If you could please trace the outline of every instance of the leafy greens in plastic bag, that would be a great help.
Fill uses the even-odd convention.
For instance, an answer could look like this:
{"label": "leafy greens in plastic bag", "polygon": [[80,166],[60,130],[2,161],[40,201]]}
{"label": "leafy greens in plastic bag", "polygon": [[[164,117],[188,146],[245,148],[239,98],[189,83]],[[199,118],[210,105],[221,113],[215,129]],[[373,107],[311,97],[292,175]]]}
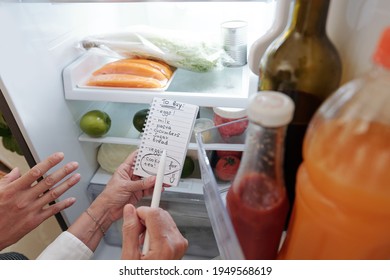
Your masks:
{"label": "leafy greens in plastic bag", "polygon": [[98,48],[105,51],[108,55],[120,57],[138,57],[152,59],[161,60],[174,67],[196,72],[206,72],[223,68],[223,64],[232,60],[222,47],[219,42],[213,42],[195,38],[195,34],[180,34],[171,30],[155,29],[146,26],[132,27],[126,31],[107,33],[94,36],[90,36],[81,41],[81,47],[85,49]]}

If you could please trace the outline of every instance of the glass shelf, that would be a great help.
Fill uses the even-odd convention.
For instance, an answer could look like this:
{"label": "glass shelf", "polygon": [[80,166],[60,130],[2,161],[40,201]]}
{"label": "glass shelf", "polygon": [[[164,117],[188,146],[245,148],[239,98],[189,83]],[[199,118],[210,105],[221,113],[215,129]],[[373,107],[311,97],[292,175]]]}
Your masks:
{"label": "glass shelf", "polygon": [[90,50],[84,54],[64,69],[63,74],[65,97],[68,100],[82,100],[133,103],[151,103],[155,96],[160,96],[181,102],[194,104],[199,106],[210,107],[232,107],[232,103],[236,107],[242,108],[246,107],[249,94],[257,92],[257,87],[258,77],[251,72],[248,66],[225,68],[204,73],[200,73],[179,69],[176,70],[169,87],[165,90],[128,89],[122,88],[112,89],[101,87],[93,87],[89,88],[82,85],[92,72],[109,61],[109,58]]}

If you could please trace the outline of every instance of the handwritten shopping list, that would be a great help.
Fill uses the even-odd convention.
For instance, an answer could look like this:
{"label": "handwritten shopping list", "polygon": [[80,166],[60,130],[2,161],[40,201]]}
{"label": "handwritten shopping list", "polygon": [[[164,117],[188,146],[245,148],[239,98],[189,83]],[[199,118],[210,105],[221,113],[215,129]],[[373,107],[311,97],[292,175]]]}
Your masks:
{"label": "handwritten shopping list", "polygon": [[163,183],[174,186],[178,184],[182,170],[190,139],[199,107],[195,105],[180,102],[163,98],[155,97],[152,102],[147,120],[142,137],[135,165],[134,174],[143,177],[147,177],[152,175],[156,175],[161,155],[164,149],[167,154]]}

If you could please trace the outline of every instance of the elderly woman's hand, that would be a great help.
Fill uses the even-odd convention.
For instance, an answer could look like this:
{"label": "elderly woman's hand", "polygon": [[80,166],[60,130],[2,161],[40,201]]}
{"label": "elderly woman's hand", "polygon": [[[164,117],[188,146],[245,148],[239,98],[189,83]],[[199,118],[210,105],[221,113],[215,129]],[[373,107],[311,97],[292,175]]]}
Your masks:
{"label": "elderly woman's hand", "polygon": [[70,162],[52,173],[39,182],[36,181],[52,168],[59,164],[64,159],[64,155],[61,151],[53,154],[43,161],[32,168],[25,174],[22,177],[17,167],[0,180],[0,250],[16,242],[48,218],[69,207],[74,204],[76,198],[69,198],[51,205],[47,205],[56,199],[81,180],[80,179],[80,174],[74,174],[64,180],[63,179],[78,168],[78,162]]}
{"label": "elderly woman's hand", "polygon": [[111,221],[115,221],[121,218],[123,213],[123,208],[126,204],[131,203],[135,205],[144,195],[152,195],[156,177],[153,176],[143,179],[133,174],[133,169],[137,151],[135,151],[127,157],[127,158],[117,169],[107,184],[103,191],[96,199],[93,204],[98,204],[109,211]]}
{"label": "elderly woman's hand", "polygon": [[70,232],[85,244],[94,252],[101,239],[113,222],[121,218],[123,214],[123,208],[127,203],[135,204],[145,195],[151,195],[155,182],[155,176],[149,177],[143,180],[139,177],[133,174],[133,169],[137,151],[135,151],[127,157],[127,159],[118,167],[102,192],[91,204],[85,212],[81,214],[79,218],[68,228],[68,232]]}
{"label": "elderly woman's hand", "polygon": [[[122,235],[123,233],[122,252],[122,259],[128,259],[132,260],[143,259],[155,259],[166,260],[181,259],[184,255],[188,246],[188,241],[182,236],[170,214],[166,211],[160,208],[152,208],[143,206],[135,209],[133,205],[126,205],[124,209]],[[148,231],[150,244],[149,251],[142,255],[140,248],[140,235],[145,233],[145,229]]]}

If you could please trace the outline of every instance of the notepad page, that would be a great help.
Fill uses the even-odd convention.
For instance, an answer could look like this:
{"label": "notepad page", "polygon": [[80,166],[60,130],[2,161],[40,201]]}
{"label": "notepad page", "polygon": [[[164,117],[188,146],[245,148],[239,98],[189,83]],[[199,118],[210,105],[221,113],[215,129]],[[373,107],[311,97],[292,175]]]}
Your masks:
{"label": "notepad page", "polygon": [[163,183],[173,186],[177,186],[181,173],[195,121],[200,106],[180,102],[163,98],[155,97],[152,102],[142,137],[135,165],[134,174],[143,177],[148,177],[157,173],[160,156],[165,149],[167,156]]}

